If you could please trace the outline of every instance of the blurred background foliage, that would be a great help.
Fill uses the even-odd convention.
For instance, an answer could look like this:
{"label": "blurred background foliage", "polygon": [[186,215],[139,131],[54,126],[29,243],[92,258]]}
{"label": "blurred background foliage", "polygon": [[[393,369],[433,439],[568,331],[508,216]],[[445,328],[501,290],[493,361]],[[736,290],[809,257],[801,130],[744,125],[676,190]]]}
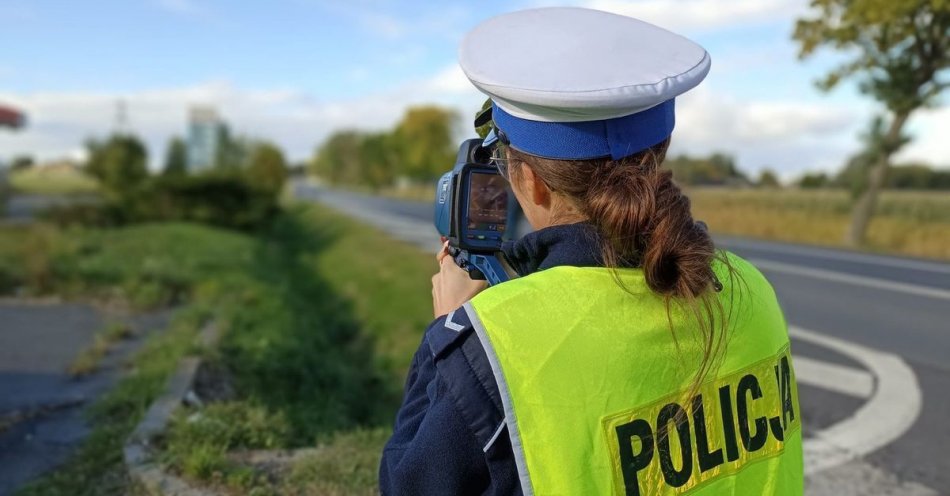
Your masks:
{"label": "blurred background foliage", "polygon": [[59,225],[79,224],[97,226],[115,226],[148,221],[193,221],[218,226],[247,230],[261,227],[277,213],[279,196],[289,175],[289,168],[283,153],[276,145],[265,141],[227,140],[220,148],[228,151],[217,155],[218,162],[211,169],[189,174],[187,166],[187,150],[183,141],[176,137],[169,142],[162,174],[150,174],[147,167],[148,153],[141,140],[132,134],[116,133],[104,139],[90,139],[86,145],[88,156],[80,171],[95,181],[96,187],[88,191],[98,193],[98,201],[70,203],[52,206],[43,213],[43,217]]}
{"label": "blurred background foliage", "polygon": [[832,48],[845,56],[844,60],[815,83],[823,90],[830,91],[847,79],[856,79],[859,90],[883,106],[884,112],[872,120],[869,130],[862,138],[864,146],[847,167],[866,171],[855,176],[850,188],[855,201],[845,239],[850,246],[864,245],[880,190],[885,187],[892,156],[902,149],[911,140],[903,131],[914,112],[938,105],[940,96],[950,85],[946,76],[950,62],[950,3],[946,0],[810,0],[810,14],[796,21],[792,38],[799,44],[799,58],[813,57],[821,48]]}
{"label": "blurred background foliage", "polygon": [[407,182],[424,182],[433,180],[453,165],[457,149],[456,112],[436,106],[411,107],[391,131],[373,133],[356,130],[343,130],[333,133],[316,151],[311,163],[311,173],[333,184],[365,186],[374,190],[393,185],[398,181]]}

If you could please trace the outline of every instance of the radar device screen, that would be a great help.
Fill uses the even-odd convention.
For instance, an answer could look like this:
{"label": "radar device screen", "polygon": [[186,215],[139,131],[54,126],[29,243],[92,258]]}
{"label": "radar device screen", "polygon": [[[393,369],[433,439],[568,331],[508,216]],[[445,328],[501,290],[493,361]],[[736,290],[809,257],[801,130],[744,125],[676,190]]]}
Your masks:
{"label": "radar device screen", "polygon": [[498,174],[472,173],[471,178],[468,211],[468,230],[504,232],[506,227],[508,198],[508,182]]}

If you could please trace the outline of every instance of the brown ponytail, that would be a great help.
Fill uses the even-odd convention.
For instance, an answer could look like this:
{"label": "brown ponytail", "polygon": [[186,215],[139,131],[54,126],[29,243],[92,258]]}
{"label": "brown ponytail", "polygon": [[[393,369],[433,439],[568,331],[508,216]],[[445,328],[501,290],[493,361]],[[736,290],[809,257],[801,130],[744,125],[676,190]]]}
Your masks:
{"label": "brown ponytail", "polygon": [[660,168],[670,143],[668,139],[643,151],[620,160],[599,159],[574,161],[551,160],[528,155],[509,147],[508,156],[512,175],[518,176],[520,164],[528,165],[542,181],[568,201],[598,229],[602,236],[602,256],[605,265],[610,268],[637,266],[642,268],[646,283],[653,292],[664,297],[669,312],[670,303],[682,304],[695,318],[703,338],[703,359],[691,392],[695,391],[714,364],[723,344],[727,324],[722,305],[714,292],[720,287],[712,268],[717,255],[713,242],[704,225],[695,222],[690,211],[690,201],[673,181],[671,172]]}
{"label": "brown ponytail", "polygon": [[703,226],[694,222],[690,210],[690,201],[673,181],[671,171],[659,169],[669,145],[668,139],[659,144],[619,161],[601,159],[578,161],[549,160],[528,155],[509,148],[509,156],[513,166],[524,162],[554,191],[560,192],[601,232],[604,242],[602,251],[605,265],[609,267],[638,266],[643,268],[646,281],[651,290],[660,295],[688,299],[698,298],[713,287],[716,281],[710,266],[716,254],[712,239]]}

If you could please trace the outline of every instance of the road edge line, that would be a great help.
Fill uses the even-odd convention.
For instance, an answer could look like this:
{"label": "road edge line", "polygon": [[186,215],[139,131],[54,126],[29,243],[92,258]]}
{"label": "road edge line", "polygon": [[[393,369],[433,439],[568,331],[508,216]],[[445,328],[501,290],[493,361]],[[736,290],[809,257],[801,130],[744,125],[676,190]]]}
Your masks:
{"label": "road edge line", "polygon": [[810,277],[823,280],[898,292],[939,299],[950,300],[950,290],[945,290],[933,287],[916,285],[863,276],[848,274],[840,272],[809,268],[802,266],[753,258],[747,260],[761,270]]}
{"label": "road edge line", "polygon": [[814,437],[804,441],[805,464],[805,475],[813,475],[859,458],[883,447],[900,437],[913,426],[922,408],[922,394],[914,372],[899,356],[879,351],[795,326],[789,326],[790,337],[826,347],[854,359],[869,369],[876,379],[875,394],[852,415],[844,420],[817,432]]}

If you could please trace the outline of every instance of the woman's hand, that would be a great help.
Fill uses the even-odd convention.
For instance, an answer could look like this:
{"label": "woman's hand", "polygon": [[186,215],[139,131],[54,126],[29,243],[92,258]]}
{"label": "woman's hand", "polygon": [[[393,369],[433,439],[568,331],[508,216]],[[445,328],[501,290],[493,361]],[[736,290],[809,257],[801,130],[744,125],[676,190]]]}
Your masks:
{"label": "woman's hand", "polygon": [[459,307],[487,287],[487,282],[483,280],[472,280],[467,272],[460,268],[448,254],[448,242],[446,241],[437,256],[437,260],[440,266],[440,271],[432,277],[432,293],[434,313],[436,318],[445,315]]}

